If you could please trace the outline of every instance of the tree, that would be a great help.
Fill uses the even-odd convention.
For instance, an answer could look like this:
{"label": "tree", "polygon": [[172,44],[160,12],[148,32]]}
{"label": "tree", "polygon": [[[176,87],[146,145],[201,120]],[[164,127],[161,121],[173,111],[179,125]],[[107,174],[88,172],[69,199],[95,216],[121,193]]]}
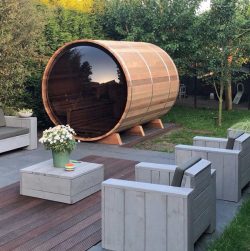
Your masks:
{"label": "tree", "polygon": [[[214,85],[219,102],[218,113],[218,124],[221,125],[222,121],[222,115],[223,95],[226,88],[227,92],[228,100],[230,100],[231,92],[231,84],[233,73],[241,68],[243,62],[247,62],[249,53],[249,20],[247,12],[249,4],[249,1],[235,0],[213,0],[211,3],[211,10],[199,17],[200,22],[198,27],[199,29],[198,34],[200,41],[203,41],[203,46],[201,52],[202,58],[200,62],[201,67],[200,72],[201,75],[206,75],[206,81],[211,83]],[[231,104],[228,102],[229,108],[231,108]]]}
{"label": "tree", "polygon": [[5,106],[14,106],[12,107],[22,106],[25,102],[22,98],[25,93],[25,88],[24,81],[31,72],[30,71],[29,64],[32,59],[37,60],[38,43],[36,42],[42,40],[41,36],[44,25],[43,20],[38,14],[38,11],[32,0],[2,0],[0,3],[0,24],[1,22],[0,43],[0,102]]}
{"label": "tree", "polygon": [[[49,7],[40,3],[38,15],[44,16],[46,21],[44,28],[39,31],[43,35],[44,39],[39,41],[40,48],[39,55],[40,63],[36,61],[31,63],[30,71],[33,73],[27,79],[24,84],[27,90],[25,100],[29,107],[33,108],[34,112],[38,118],[38,126],[45,128],[50,126],[49,119],[44,109],[41,94],[41,82],[43,73],[48,60],[55,51],[66,43],[75,40],[87,38],[102,38],[101,32],[96,25],[95,17],[90,13],[66,9],[54,6]],[[71,64],[72,68],[76,65],[80,68],[80,59],[75,56],[69,63]]]}
{"label": "tree", "polygon": [[71,10],[83,12],[87,12],[87,13],[91,11],[93,4],[93,0],[56,0],[40,0],[41,2],[49,6],[58,7],[62,7],[62,8]]}
{"label": "tree", "polygon": [[101,11],[95,11],[99,25],[103,27],[103,30],[107,38],[117,40],[125,40],[150,42],[158,45],[171,55],[178,68],[180,75],[183,75],[190,72],[193,64],[192,56],[196,51],[197,45],[195,42],[193,34],[193,28],[196,18],[196,11],[198,8],[201,0],[181,0],[177,1],[167,0],[109,0],[111,1],[106,1]]}
{"label": "tree", "polygon": [[93,39],[102,38],[102,34],[96,23],[95,17],[91,14],[70,10],[64,9],[60,7],[56,7],[51,10],[51,14],[48,19],[44,32],[46,40],[46,44],[49,54],[51,54],[61,46],[67,42],[80,39]]}
{"label": "tree", "polygon": [[81,79],[83,84],[85,84],[90,83],[92,79],[91,80],[92,70],[92,66],[88,63],[90,62],[86,61],[82,63],[80,67],[80,77]]}

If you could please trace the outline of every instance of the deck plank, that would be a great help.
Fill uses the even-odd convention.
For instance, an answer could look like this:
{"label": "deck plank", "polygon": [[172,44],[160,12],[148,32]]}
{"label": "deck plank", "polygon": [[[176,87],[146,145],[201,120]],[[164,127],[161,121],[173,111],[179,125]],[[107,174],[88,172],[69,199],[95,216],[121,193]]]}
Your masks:
{"label": "deck plank", "polygon": [[[6,251],[10,250],[21,251],[35,250],[39,251],[54,250],[70,250],[75,251],[82,250],[87,250],[96,244],[101,241],[101,195],[100,191],[72,205],[23,196],[19,195],[19,182],[0,189],[0,251]],[[90,162],[104,164],[104,175],[105,179],[112,178],[110,177],[134,180],[134,166],[139,162],[133,161],[91,155],[81,159]]]}

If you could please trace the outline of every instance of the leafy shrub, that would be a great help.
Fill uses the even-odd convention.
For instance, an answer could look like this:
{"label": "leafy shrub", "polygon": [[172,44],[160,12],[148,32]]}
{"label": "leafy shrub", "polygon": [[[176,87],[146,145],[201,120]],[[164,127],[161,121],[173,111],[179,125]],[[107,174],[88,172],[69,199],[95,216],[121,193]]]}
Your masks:
{"label": "leafy shrub", "polygon": [[247,120],[242,121],[235,124],[230,128],[235,129],[241,130],[245,132],[250,133],[250,120],[247,119]]}

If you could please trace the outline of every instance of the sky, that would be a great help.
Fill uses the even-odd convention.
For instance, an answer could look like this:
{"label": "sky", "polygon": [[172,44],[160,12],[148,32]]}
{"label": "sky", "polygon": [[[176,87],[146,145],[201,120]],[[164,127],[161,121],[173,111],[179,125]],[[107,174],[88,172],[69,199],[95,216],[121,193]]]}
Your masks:
{"label": "sky", "polygon": [[199,9],[198,12],[199,13],[201,13],[209,9],[210,7],[210,0],[204,0],[201,4]]}
{"label": "sky", "polygon": [[104,83],[114,80],[119,83],[118,79],[117,70],[117,66],[114,60],[105,52],[93,46],[78,46],[80,47],[75,47],[74,50],[77,50],[79,54],[80,52],[81,58],[81,63],[88,61],[92,68],[92,73],[91,78],[93,82]]}

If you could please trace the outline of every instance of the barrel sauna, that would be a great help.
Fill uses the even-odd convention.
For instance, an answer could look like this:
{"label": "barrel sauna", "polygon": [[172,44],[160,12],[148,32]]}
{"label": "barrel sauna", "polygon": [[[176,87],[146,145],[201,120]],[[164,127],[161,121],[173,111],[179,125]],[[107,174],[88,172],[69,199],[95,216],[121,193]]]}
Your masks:
{"label": "barrel sauna", "polygon": [[91,40],[78,40],[66,44],[56,51],[47,64],[43,77],[42,86],[42,96],[44,105],[47,113],[54,124],[69,124],[77,132],[77,138],[83,141],[94,141],[102,139],[110,135],[153,120],[167,113],[175,102],[179,89],[179,82],[178,73],[174,63],[170,57],[165,51],[153,44],[141,42],[113,41]]}

